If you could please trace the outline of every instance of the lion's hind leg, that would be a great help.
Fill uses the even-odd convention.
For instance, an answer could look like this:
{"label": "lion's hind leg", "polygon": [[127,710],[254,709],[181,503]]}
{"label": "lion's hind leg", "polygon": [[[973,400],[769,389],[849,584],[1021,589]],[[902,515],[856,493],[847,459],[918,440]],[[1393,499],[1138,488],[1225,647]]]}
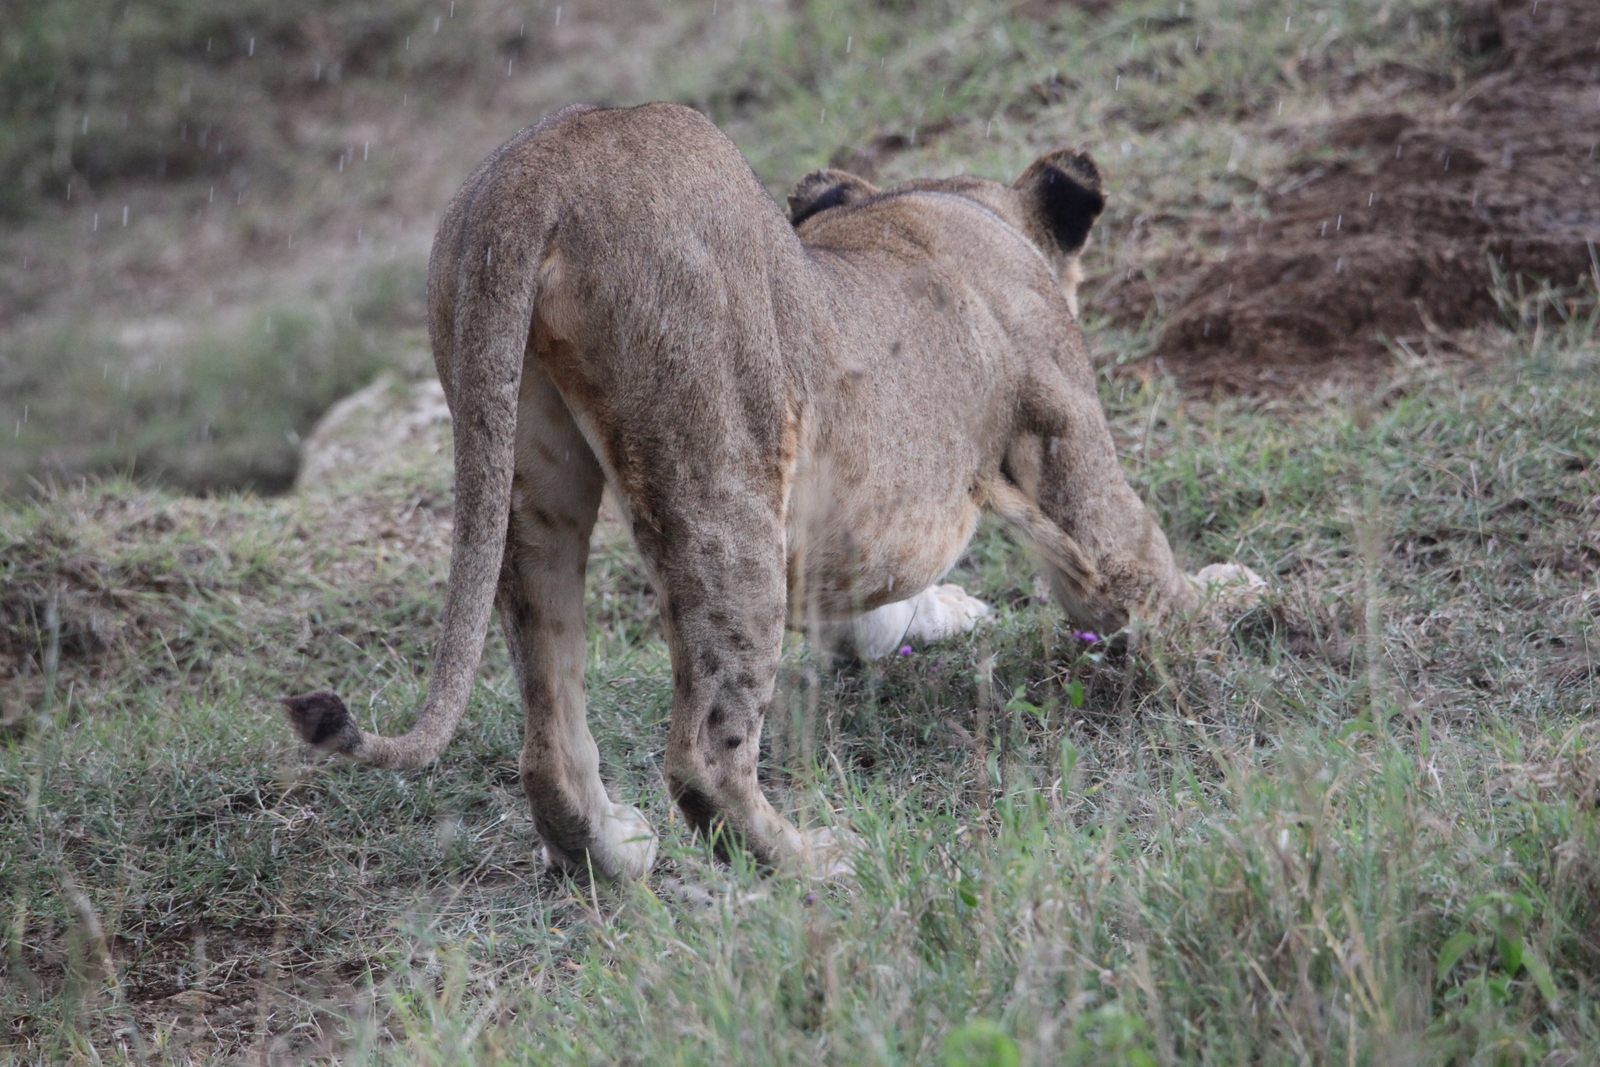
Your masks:
{"label": "lion's hind leg", "polygon": [[508,539],[496,601],[526,712],[525,736],[518,769],[549,863],[576,874],[590,873],[610,879],[643,877],[654,863],[656,838],[636,808],[611,802],[599,775],[599,752],[587,726],[583,685],[585,654],[584,571],[605,478],[558,391],[542,369],[526,367],[519,403],[516,462]]}
{"label": "lion's hind leg", "polygon": [[[619,469],[619,493],[630,513],[636,542],[655,584],[672,663],[674,702],[664,768],[667,786],[687,824],[724,857],[743,849],[761,865],[832,876],[846,869],[838,838],[826,832],[803,833],[770,803],[759,782],[760,740],[767,707],[773,697],[786,617],[786,583],[782,483],[773,477],[773,458],[728,430],[731,421],[678,427],[679,439],[693,442],[693,477],[687,477],[679,458],[659,450],[618,450],[612,459]],[[644,439],[673,437],[642,419],[632,429]],[[659,409],[676,414],[694,407],[664,403]]]}

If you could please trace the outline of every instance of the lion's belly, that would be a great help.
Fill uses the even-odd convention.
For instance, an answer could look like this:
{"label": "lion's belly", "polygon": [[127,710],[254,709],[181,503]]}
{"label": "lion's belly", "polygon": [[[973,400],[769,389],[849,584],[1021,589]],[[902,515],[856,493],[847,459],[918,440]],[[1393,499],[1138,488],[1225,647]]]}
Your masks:
{"label": "lion's belly", "polygon": [[1022,373],[998,324],[973,300],[941,303],[921,296],[907,303],[897,289],[898,300],[871,302],[874,315],[851,319],[855,328],[844,336],[799,429],[787,525],[791,608],[839,619],[913,596],[943,576],[961,555],[980,517],[985,487],[998,477],[1017,409],[1016,394]]}
{"label": "lion's belly", "polygon": [[823,620],[839,620],[915,595],[948,572],[969,542],[982,510],[970,493],[910,487],[903,484],[802,479],[797,485],[788,521],[788,568],[791,611]]}

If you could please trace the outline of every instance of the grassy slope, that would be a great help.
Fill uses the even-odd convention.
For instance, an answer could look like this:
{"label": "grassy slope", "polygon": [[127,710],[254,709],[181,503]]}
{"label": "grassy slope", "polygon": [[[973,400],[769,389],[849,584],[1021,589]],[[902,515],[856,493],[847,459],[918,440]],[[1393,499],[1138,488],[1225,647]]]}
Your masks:
{"label": "grassy slope", "polygon": [[[1275,572],[1279,591],[1213,652],[1179,639],[1144,663],[1098,664],[1030,594],[1032,567],[999,532],[986,531],[961,569],[966,585],[1003,608],[979,639],[818,682],[797,654],[772,731],[776,782],[811,819],[839,810],[869,842],[855,888],[829,891],[712,866],[670,820],[656,772],[670,699],[665,658],[624,543],[612,538],[597,556],[589,687],[609,776],[666,830],[666,861],[647,887],[596,896],[538,873],[514,775],[518,732],[512,690],[497,647],[464,734],[435,768],[403,776],[301,759],[265,701],[292,680],[372,694],[372,716],[394,728],[414,705],[440,588],[438,522],[412,482],[393,482],[354,526],[340,500],[179,502],[113,484],[8,518],[8,589],[87,572],[141,610],[98,677],[74,660],[84,586],[57,603],[67,652],[51,727],[34,726],[5,755],[0,883],[9,886],[17,962],[45,986],[7,985],[18,1054],[43,1059],[117,1026],[127,1001],[171,1026],[167,1041],[213,1047],[153,1000],[194,989],[213,996],[225,1039],[249,1047],[260,1028],[410,1062],[550,1054],[593,1062],[924,1061],[972,1017],[992,1020],[1036,1062],[1146,1062],[1343,1060],[1350,1036],[1367,1062],[1464,1062],[1503,1045],[1533,1063],[1550,1047],[1596,1054],[1594,905],[1600,884],[1590,655],[1598,375],[1592,322],[1576,329],[1502,338],[1508,366],[1466,379],[1427,371],[1379,410],[1341,402],[1291,418],[1227,407],[1175,414],[1174,396],[1111,393],[1120,436],[1139,445],[1138,475],[1197,559],[1237,556]],[[96,947],[61,886],[82,886],[114,944],[122,988],[92,995]],[[370,974],[377,1010],[339,1021]]]}
{"label": "grassy slope", "polygon": [[635,95],[653,67],[653,49],[696,34],[697,13],[653,0],[586,0],[556,25],[555,7],[508,0],[463,0],[456,8],[412,2],[233,0],[225,2],[62,0],[0,9],[0,426],[0,494],[25,494],[33,482],[72,482],[86,474],[128,474],[195,492],[239,488],[282,492],[293,478],[297,439],[330,403],[370,380],[380,366],[415,375],[429,368],[421,314],[424,265],[434,220],[472,162],[540,114],[572,99]]}
{"label": "grassy slope", "polygon": [[[1081,141],[1096,151],[1117,194],[1098,236],[1103,275],[1137,270],[1196,214],[1259,211],[1254,181],[1282,161],[1287,142],[1264,135],[1264,118],[1316,118],[1330,89],[1360,92],[1362,79],[1404,60],[1447,82],[1458,75],[1440,42],[1448,26],[1420,0],[1385,6],[1354,0],[1305,15],[1286,31],[1282,0],[1186,2],[1181,17],[1164,1],[1129,3],[1100,18],[1066,5],[849,4],[814,0],[795,11],[735,0],[711,15],[696,5],[649,0],[588,0],[556,26],[550,12],[504,0],[463,1],[457,18],[417,3],[316,5],[243,0],[220,6],[169,0],[146,7],[76,0],[0,14],[0,210],[26,210],[29,222],[0,227],[0,425],[10,437],[0,456],[0,493],[26,493],[34,482],[123,473],[193,491],[287,489],[299,440],[319,411],[384,368],[425,372],[420,290],[432,219],[471,161],[525,123],[573,97],[616,103],[666,97],[700,105],[731,131],[775,195],[842,146],[874,158],[884,177],[967,170],[1011,178],[1042,150]],[[909,141],[902,151],[874,151],[884,136]]]}
{"label": "grassy slope", "polygon": [[[1063,633],[1023,557],[1001,532],[985,528],[957,577],[1002,610],[977,639],[838,676],[819,675],[795,648],[768,736],[772,782],[804,818],[847,817],[869,844],[853,888],[826,890],[712,865],[671,819],[658,778],[671,685],[631,550],[607,534],[592,566],[590,708],[610,779],[663,830],[665,861],[647,886],[609,894],[541,876],[516,779],[516,700],[497,639],[464,733],[435,767],[403,776],[305,759],[288,740],[268,698],[323,684],[371,697],[366,715],[393,731],[415,706],[440,598],[446,487],[433,467],[380,485],[364,497],[185,500],[115,482],[0,511],[0,653],[31,668],[1,699],[11,739],[0,755],[0,881],[12,978],[0,990],[14,1058],[201,1058],[261,1051],[405,1062],[896,1062],[1025,1063],[1584,1063],[1600,1057],[1600,927],[1592,645],[1600,373],[1594,321],[1566,322],[1534,300],[1515,328],[1479,340],[1493,370],[1403,368],[1376,393],[1290,407],[1203,404],[1108,375],[1104,390],[1129,470],[1192,563],[1237,558],[1275,576],[1274,596],[1214,647],[1182,634],[1136,663],[1107,663]],[[868,86],[846,137],[800,126],[838,71],[802,51],[846,24],[899,69],[900,109],[931,108],[947,57],[1013,88],[1039,78],[1012,22],[976,8],[965,37],[937,28],[935,15],[813,9],[793,24],[750,33],[734,71],[768,71],[778,85],[727,119],[767,175],[873,133]],[[1249,188],[1231,186],[1226,156],[1255,115],[1177,115],[1159,127],[1100,111],[1093,129],[1120,150],[1121,226],[1137,211],[1249,210]],[[886,167],[1014,171],[1036,148],[996,136],[974,98],[939,142],[891,159]],[[1261,29],[1281,25],[1278,4],[1210,22],[1232,36],[1200,75],[1257,86],[1299,53]],[[1346,69],[1375,10],[1351,3],[1338,61],[1287,93],[1309,111]],[[1048,47],[1064,50],[1092,24],[1066,12]],[[1435,42],[1386,45],[1421,65],[1443,63]],[[1138,352],[1147,335],[1098,332],[1103,352]],[[1069,102],[1029,121],[1074,129]],[[1098,30],[1112,38],[1141,20],[1131,7]],[[1107,62],[1103,38],[1070,68]]]}

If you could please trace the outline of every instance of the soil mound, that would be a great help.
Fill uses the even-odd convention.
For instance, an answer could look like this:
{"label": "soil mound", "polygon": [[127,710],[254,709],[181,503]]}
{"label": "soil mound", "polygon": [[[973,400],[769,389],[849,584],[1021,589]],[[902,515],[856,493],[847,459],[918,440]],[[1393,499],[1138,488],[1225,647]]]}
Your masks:
{"label": "soil mound", "polygon": [[1489,68],[1453,100],[1417,117],[1391,112],[1354,114],[1330,128],[1316,158],[1308,157],[1272,187],[1267,201],[1271,216],[1251,230],[1220,230],[1209,235],[1233,251],[1224,261],[1196,269],[1151,354],[1193,389],[1246,392],[1290,392],[1333,380],[1363,379],[1392,362],[1386,344],[1486,323],[1500,313],[1494,294],[1498,278],[1522,275],[1570,286],[1591,271],[1600,233],[1600,5],[1588,0],[1500,0],[1463,13],[1461,46],[1490,54]]}

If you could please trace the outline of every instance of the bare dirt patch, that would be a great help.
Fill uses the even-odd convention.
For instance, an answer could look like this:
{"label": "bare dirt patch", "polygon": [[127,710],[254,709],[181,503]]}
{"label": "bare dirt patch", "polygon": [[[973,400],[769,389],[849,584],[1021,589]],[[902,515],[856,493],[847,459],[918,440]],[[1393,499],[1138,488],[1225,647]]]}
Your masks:
{"label": "bare dirt patch", "polygon": [[[1227,251],[1219,263],[1165,266],[1181,294],[1150,356],[1193,389],[1233,392],[1297,392],[1331,381],[1362,381],[1393,362],[1390,344],[1422,347],[1447,340],[1459,329],[1491,322],[1501,313],[1495,288],[1521,277],[1571,286],[1593,271],[1600,235],[1600,7],[1581,0],[1492,0],[1463,11],[1459,45],[1487,56],[1487,69],[1463,88],[1417,112],[1371,111],[1350,115],[1320,133],[1296,164],[1269,184],[1265,220],[1229,223],[1196,236]],[[1142,278],[1108,288],[1122,315],[1137,314],[1153,297]]]}

